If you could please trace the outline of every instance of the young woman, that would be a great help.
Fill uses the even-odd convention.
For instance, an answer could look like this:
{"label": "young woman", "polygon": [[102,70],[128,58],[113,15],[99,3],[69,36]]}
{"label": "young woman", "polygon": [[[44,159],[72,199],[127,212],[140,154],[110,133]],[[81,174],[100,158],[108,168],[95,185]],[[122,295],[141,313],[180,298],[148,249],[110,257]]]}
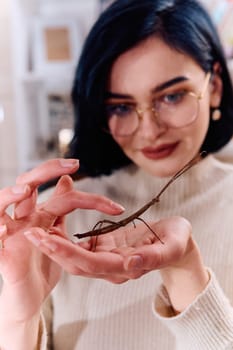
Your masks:
{"label": "young woman", "polygon": [[[70,148],[70,157],[80,159],[79,173],[87,178],[77,181],[77,190],[100,193],[127,208],[120,220],[135,211],[153,198],[173,175],[201,151],[205,151],[206,157],[175,181],[163,194],[159,203],[147,210],[142,217],[147,225],[138,221],[90,241],[74,244],[64,236],[64,215],[77,207],[98,209],[108,214],[119,214],[124,209],[104,198],[74,190],[70,178],[62,177],[51,196],[46,192],[41,199],[48,199],[40,205],[35,205],[35,189],[39,184],[64,173],[55,160],[18,178],[18,185],[26,184],[33,190],[18,199],[13,220],[5,217],[4,210],[8,204],[17,201],[6,193],[6,202],[2,205],[3,223],[7,220],[7,230],[3,224],[2,233],[4,247],[1,251],[1,272],[4,279],[3,290],[0,300],[0,348],[13,349],[17,338],[17,349],[63,349],[161,349],[229,349],[233,347],[233,311],[230,304],[233,300],[232,258],[231,253],[233,247],[231,209],[233,198],[230,190],[233,184],[233,166],[217,160],[213,153],[219,150],[231,140],[233,128],[233,92],[230,78],[223,52],[217,33],[207,13],[196,0],[117,0],[101,15],[87,38],[77,70],[72,94],[76,115],[75,135]],[[72,235],[90,230],[97,221],[111,218],[98,212],[86,211],[75,211],[67,218],[68,232]],[[26,249],[27,254],[17,260],[14,254],[16,237],[21,244],[20,255]],[[42,304],[56,284],[55,289],[42,310]],[[68,272],[59,277],[61,267]],[[77,165],[65,174],[76,171]]]}

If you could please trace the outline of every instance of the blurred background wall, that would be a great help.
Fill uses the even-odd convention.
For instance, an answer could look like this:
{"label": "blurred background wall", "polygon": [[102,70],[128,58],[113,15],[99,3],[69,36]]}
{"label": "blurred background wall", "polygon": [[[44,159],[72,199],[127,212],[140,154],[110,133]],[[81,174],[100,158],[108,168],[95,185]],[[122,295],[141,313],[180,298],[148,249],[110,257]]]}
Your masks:
{"label": "blurred background wall", "polygon": [[[0,13],[1,26],[0,35],[0,187],[12,184],[17,174],[30,168],[46,159],[63,155],[68,141],[72,135],[72,124],[73,118],[69,95],[75,68],[85,36],[98,15],[112,0],[1,0]],[[233,0],[202,0],[211,13],[223,40],[231,71],[233,77]]]}
{"label": "blurred background wall", "polygon": [[18,166],[17,142],[16,137],[16,127],[14,105],[14,77],[12,59],[12,48],[11,23],[10,2],[7,0],[1,0],[0,13],[0,21],[1,25],[0,36],[0,187],[11,184],[17,172]]}

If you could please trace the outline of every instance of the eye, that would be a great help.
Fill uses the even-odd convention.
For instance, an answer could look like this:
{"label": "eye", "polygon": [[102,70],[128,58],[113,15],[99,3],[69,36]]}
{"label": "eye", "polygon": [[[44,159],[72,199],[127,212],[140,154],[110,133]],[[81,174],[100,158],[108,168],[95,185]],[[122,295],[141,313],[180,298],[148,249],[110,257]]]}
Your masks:
{"label": "eye", "polygon": [[114,116],[114,117],[118,117],[121,118],[129,116],[133,111],[134,113],[134,106],[127,104],[110,104],[105,106],[105,112],[108,119]]}
{"label": "eye", "polygon": [[172,105],[180,103],[184,100],[187,95],[187,91],[182,90],[182,91],[168,93],[164,95],[159,98],[159,102],[162,103],[169,105]]}

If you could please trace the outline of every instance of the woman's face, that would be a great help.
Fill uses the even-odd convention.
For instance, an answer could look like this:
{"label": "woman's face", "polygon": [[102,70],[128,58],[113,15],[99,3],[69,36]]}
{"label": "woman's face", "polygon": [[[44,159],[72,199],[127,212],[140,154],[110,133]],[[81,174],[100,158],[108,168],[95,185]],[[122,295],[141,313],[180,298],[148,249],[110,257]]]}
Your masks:
{"label": "woman's face", "polygon": [[[154,103],[154,101],[164,99],[164,96],[172,97],[173,92],[186,91],[193,92],[198,95],[203,89],[205,82],[206,74],[195,61],[188,56],[172,49],[161,40],[157,38],[150,38],[134,48],[121,55],[113,64],[109,79],[107,104],[116,106],[126,104],[137,108],[143,111],[140,118],[137,130],[130,135],[126,136],[113,135],[113,137],[120,146],[125,154],[137,165],[153,175],[162,177],[171,176],[176,172],[198,153],[205,137],[209,126],[209,109],[213,99],[212,92],[211,83],[209,83],[203,96],[199,101],[199,107],[196,119],[187,125],[177,128],[172,127],[163,122],[158,122],[150,108]],[[175,118],[179,117],[175,111]]]}

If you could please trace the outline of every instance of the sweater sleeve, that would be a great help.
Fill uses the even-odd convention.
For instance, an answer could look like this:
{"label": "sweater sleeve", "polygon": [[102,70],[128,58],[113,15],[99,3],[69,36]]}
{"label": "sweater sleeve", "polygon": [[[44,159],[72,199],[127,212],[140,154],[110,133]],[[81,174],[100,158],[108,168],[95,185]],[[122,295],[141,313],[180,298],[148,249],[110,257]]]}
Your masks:
{"label": "sweater sleeve", "polygon": [[213,272],[209,270],[210,276],[210,280],[204,291],[194,300],[192,304],[181,313],[177,315],[174,315],[168,296],[164,287],[162,285],[156,296],[153,306],[154,315],[163,322],[168,329],[174,334],[177,344],[177,349],[202,350],[228,350],[233,349],[233,309],[220,286]]}

